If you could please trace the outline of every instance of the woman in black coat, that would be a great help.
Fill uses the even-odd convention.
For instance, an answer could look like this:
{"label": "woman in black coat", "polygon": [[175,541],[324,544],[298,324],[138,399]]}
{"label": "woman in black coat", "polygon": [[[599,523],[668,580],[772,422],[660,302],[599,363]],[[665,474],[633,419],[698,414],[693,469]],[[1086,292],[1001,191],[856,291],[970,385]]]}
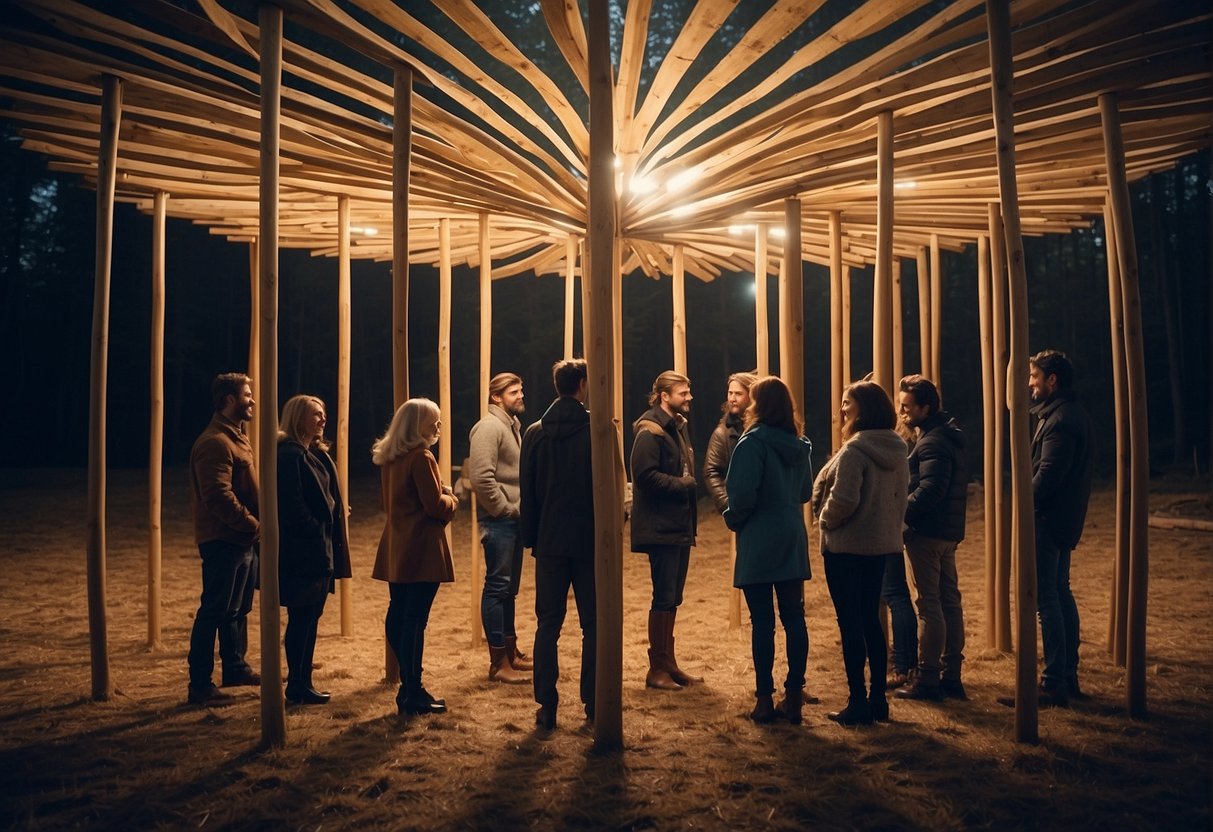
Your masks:
{"label": "woman in black coat", "polygon": [[289,674],[284,697],[293,704],[327,704],[331,694],[315,690],[311,679],[318,624],[328,595],[334,591],[335,579],[351,577],[346,518],[347,514],[334,464],[327,452],[329,445],[322,436],[326,421],[325,404],[317,397],[301,395],[290,398],[283,407],[278,443],[279,573],[280,604],[288,609],[288,622],[283,640]]}

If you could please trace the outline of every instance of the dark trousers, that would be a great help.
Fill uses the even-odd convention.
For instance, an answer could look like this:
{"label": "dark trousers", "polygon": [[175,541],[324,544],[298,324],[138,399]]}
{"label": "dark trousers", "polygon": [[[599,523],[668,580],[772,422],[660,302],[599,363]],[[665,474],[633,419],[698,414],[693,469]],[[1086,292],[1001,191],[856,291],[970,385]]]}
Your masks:
{"label": "dark trousers", "polygon": [[297,686],[311,687],[312,681],[312,665],[317,636],[318,622],[323,613],[327,594],[322,596],[318,603],[288,606],[288,620],[284,636],[284,651],[288,670],[287,687],[293,689]]}
{"label": "dark trousers", "polygon": [[519,591],[523,557],[523,548],[518,529],[518,521],[514,519],[490,519],[479,520],[481,540],[485,561],[485,579],[481,601],[482,624],[490,646],[503,647],[507,637],[515,636],[515,600]]}
{"label": "dark trousers", "polygon": [[389,583],[390,601],[385,620],[385,632],[387,640],[394,652],[400,669],[400,691],[397,698],[398,702],[415,698],[422,689],[422,662],[424,647],[424,634],[431,608],[439,586],[436,582],[419,583]]}
{"label": "dark trousers", "polygon": [[681,605],[689,566],[690,547],[680,546],[652,546],[647,550],[653,587],[651,610],[659,612],[673,612]]}
{"label": "dark trousers", "polygon": [[902,552],[887,555],[882,582],[881,598],[888,607],[892,632],[891,660],[895,669],[904,673],[918,664],[918,644],[917,621],[907,582],[905,559]]}
{"label": "dark trousers", "polygon": [[1036,526],[1037,601],[1044,661],[1041,685],[1051,689],[1063,686],[1069,678],[1077,675],[1079,646],[1079,613],[1070,585],[1071,550],[1058,544],[1050,533],[1038,520]]}
{"label": "dark trousers", "polygon": [[886,691],[887,649],[884,630],[879,619],[879,604],[886,557],[826,552],[824,554],[826,578],[839,625],[845,669],[851,701],[865,700],[865,663],[870,667],[871,694],[874,698],[884,696]]}
{"label": "dark trousers", "polygon": [[773,680],[775,616],[772,600],[772,589],[778,606],[779,616],[785,632],[788,669],[785,685],[786,690],[801,690],[804,686],[809,644],[805,616],[802,580],[791,580],[772,584],[745,585],[742,589],[750,612],[752,625],[751,642],[756,681],[756,696],[770,695],[774,690]]}
{"label": "dark trousers", "polygon": [[210,541],[199,545],[202,564],[202,590],[199,608],[192,627],[188,660],[191,687],[206,687],[212,683],[216,634],[219,642],[219,652],[224,675],[231,676],[250,670],[245,658],[248,640],[247,615],[251,611],[258,560],[252,546],[243,546],[220,541]]}
{"label": "dark trousers", "polygon": [[535,700],[539,704],[554,707],[558,704],[557,682],[559,677],[558,642],[566,613],[569,588],[573,590],[582,636],[580,695],[588,716],[592,717],[594,710],[596,655],[596,605],[594,560],[590,558],[539,557],[535,559],[536,601],[537,626],[535,639],[533,680]]}

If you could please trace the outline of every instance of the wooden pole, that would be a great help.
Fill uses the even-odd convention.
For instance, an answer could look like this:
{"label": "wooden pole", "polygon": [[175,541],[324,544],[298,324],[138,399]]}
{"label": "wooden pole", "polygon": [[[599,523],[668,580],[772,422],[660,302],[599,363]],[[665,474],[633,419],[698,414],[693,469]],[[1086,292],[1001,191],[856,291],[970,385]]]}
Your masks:
{"label": "wooden pole", "polygon": [[152,231],[150,371],[149,386],[150,394],[148,514],[148,530],[147,645],[150,650],[161,650],[162,483],[164,400],[164,328],[165,306],[165,240],[167,192],[157,191],[154,196]]}
{"label": "wooden pole", "polygon": [[839,407],[844,384],[843,359],[843,283],[847,273],[842,263],[841,226],[841,212],[831,211],[828,218],[830,268],[830,321],[831,343],[831,367],[829,404],[831,431],[831,452],[837,451],[841,446],[841,419]]}
{"label": "wooden pole", "polygon": [[565,360],[571,360],[574,356],[575,293],[576,289],[576,271],[578,247],[578,239],[575,235],[569,234],[566,241],[566,274],[564,302],[564,351],[563,356]]}
{"label": "wooden pole", "polygon": [[122,81],[115,76],[105,75],[102,80],[102,99],[98,172],[94,301],[91,348],[90,407],[87,534],[87,587],[91,667],[92,699],[98,701],[110,700],[114,690],[109,667],[106,601],[106,410],[109,310],[114,202],[119,134],[122,105]]}
{"label": "wooden pole", "polygon": [[[480,350],[478,370],[480,411],[480,419],[488,415],[489,384],[491,375],[492,337],[492,294],[490,217],[486,212],[479,215],[478,241],[480,262],[479,280],[480,304]],[[473,491],[470,503],[471,517],[471,578],[469,588],[469,616],[470,646],[478,649],[484,642],[483,621],[481,615],[481,594],[483,589],[485,564],[481,545],[475,492]],[[566,341],[569,334],[566,329]]]}
{"label": "wooden pole", "polygon": [[[852,340],[851,335],[852,326],[851,305],[851,289],[852,273],[850,267],[842,267],[842,357],[843,375],[842,379],[844,387],[853,380],[851,361]],[[834,404],[836,408],[841,401],[841,390],[839,398]]]}
{"label": "wooden pole", "polygon": [[393,86],[392,174],[393,178],[392,200],[393,352],[393,382],[394,404],[397,409],[409,397],[408,334],[409,256],[409,202],[411,155],[412,89],[413,72],[408,66],[394,67]]}
{"label": "wooden pole", "polygon": [[[250,389],[255,401],[259,404],[261,399],[260,375],[260,350],[261,338],[260,319],[261,311],[260,262],[260,245],[255,237],[249,246],[250,318],[247,374],[251,378]],[[254,459],[259,459],[260,437],[260,406],[254,409],[254,416],[245,427]]]}
{"label": "wooden pole", "polygon": [[896,392],[899,380],[904,376],[904,339],[901,259],[893,256],[891,274],[892,284],[890,297],[891,301],[891,315],[892,331],[891,335],[892,351],[892,381],[890,393],[896,400]]}
{"label": "wooden pole", "polygon": [[260,352],[261,368],[259,433],[260,441],[258,464],[260,489],[260,546],[261,694],[262,744],[267,747],[282,747],[286,741],[284,706],[280,656],[279,543],[277,492],[278,366],[277,344],[280,120],[283,23],[283,9],[263,2],[259,7],[261,96],[260,170],[260,216],[259,225],[262,340]]}
{"label": "wooden pole", "polygon": [[672,326],[674,367],[675,372],[687,375],[685,284],[685,271],[684,248],[681,244],[676,244],[673,248],[672,283],[673,322]]}
{"label": "wooden pole", "polygon": [[1129,405],[1130,493],[1128,605],[1126,655],[1126,704],[1131,717],[1143,718],[1148,714],[1145,675],[1148,580],[1148,531],[1149,441],[1140,293],[1131,203],[1125,168],[1125,155],[1117,96],[1113,93],[1102,93],[1099,98],[1123,307],[1126,366],[1125,385]]}
{"label": "wooden pole", "polygon": [[802,418],[805,410],[804,363],[804,285],[801,228],[802,209],[800,199],[790,198],[784,200],[785,216],[785,230],[783,264],[780,286],[781,303],[780,338],[780,376],[789,388],[794,403]]}
{"label": "wooden pole", "polygon": [[[615,341],[618,337],[613,285],[618,281],[615,256],[616,210],[613,161],[614,151],[613,84],[610,52],[608,0],[590,0],[588,27],[589,56],[590,148],[588,193],[587,266],[583,273],[585,286],[586,353],[589,370],[591,402],[614,403]],[[622,507],[620,503],[621,440],[608,407],[590,405],[595,524],[595,565],[597,608],[597,656],[594,734],[594,747],[601,751],[622,749],[623,740],[622,707],[622,636],[623,632],[622,553]]]}
{"label": "wooden pole", "polygon": [[1130,437],[1128,418],[1129,408],[1126,385],[1126,363],[1123,302],[1112,209],[1109,200],[1104,207],[1105,249],[1108,283],[1113,374],[1114,408],[1116,436],[1116,526],[1109,622],[1108,646],[1115,666],[1125,667],[1128,599],[1131,464],[1128,445]]}
{"label": "wooden pole", "polygon": [[930,234],[930,306],[930,323],[931,357],[930,377],[941,391],[943,386],[941,375],[941,326],[942,304],[942,265],[939,238],[939,234]]}
{"label": "wooden pole", "polygon": [[1026,273],[1019,216],[1013,112],[1013,71],[1008,0],[991,0],[987,5],[993,108],[997,145],[997,166],[1010,276],[1010,360],[1007,383],[1011,415],[1012,497],[1014,508],[1012,546],[1018,554],[1016,587],[1017,649],[1016,655],[1015,728],[1017,741],[1035,743],[1038,739],[1038,706],[1036,680],[1036,609],[1037,605],[1034,524],[1031,484],[1031,466],[1026,393],[1028,336]]}
{"label": "wooden pole", "polygon": [[983,425],[983,507],[985,558],[985,639],[987,647],[992,648],[997,644],[996,614],[997,602],[996,520],[994,514],[994,491],[990,474],[995,470],[993,433],[994,413],[994,377],[991,371],[992,361],[989,238],[981,234],[977,241],[977,266],[978,302],[982,379]]}
{"label": "wooden pole", "polygon": [[757,223],[755,235],[755,265],[754,269],[755,287],[756,345],[756,363],[757,375],[761,377],[769,374],[769,343],[767,270],[768,228],[766,223]]}
{"label": "wooden pole", "polygon": [[[336,466],[340,489],[348,507],[350,498],[349,485],[349,423],[351,356],[351,262],[350,239],[350,204],[348,195],[339,195],[338,200],[338,343],[336,422]],[[338,595],[340,606],[340,632],[343,637],[353,637],[353,602],[350,578],[338,580]],[[339,521],[344,525],[347,545],[350,541],[348,516],[342,516]]]}
{"label": "wooden pole", "polygon": [[[451,485],[452,463],[452,437],[448,427],[453,423],[451,380],[451,359],[452,267],[450,229],[450,219],[442,216],[438,223],[439,261],[439,308],[437,358],[439,393],[439,404],[444,424],[448,426],[444,441],[440,441],[438,460],[441,478],[444,484]],[[447,523],[445,530],[449,547],[451,540],[451,526]]]}
{"label": "wooden pole", "polygon": [[873,380],[891,394],[893,366],[891,305],[893,246],[894,199],[893,140],[893,113],[886,110],[878,114],[877,157],[877,184],[878,190],[876,259],[874,272],[872,349],[873,353]]}
{"label": "wooden pole", "polygon": [[931,352],[932,341],[930,285],[927,250],[925,246],[918,246],[916,250],[916,261],[917,297],[919,321],[920,360],[919,373],[925,376],[929,376],[933,362]]}
{"label": "wooden pole", "polygon": [[996,203],[988,205],[988,224],[990,235],[991,344],[992,358],[991,377],[993,381],[994,455],[993,475],[996,559],[996,606],[992,612],[995,618],[997,649],[1008,654],[1013,650],[1013,630],[1011,624],[1011,579],[1014,555],[1011,545],[1011,516],[1003,471],[1008,441],[1007,432],[1007,368],[1009,359],[1006,333],[1007,297],[1004,234],[1000,208]]}

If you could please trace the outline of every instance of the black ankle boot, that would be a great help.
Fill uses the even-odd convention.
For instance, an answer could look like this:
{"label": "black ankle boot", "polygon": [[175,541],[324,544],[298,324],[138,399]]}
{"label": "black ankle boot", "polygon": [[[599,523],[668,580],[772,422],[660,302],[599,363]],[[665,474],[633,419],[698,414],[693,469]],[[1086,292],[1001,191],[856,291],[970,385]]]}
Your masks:
{"label": "black ankle boot", "polygon": [[288,683],[285,693],[285,699],[293,704],[311,705],[327,704],[331,698],[331,693],[318,691],[309,685],[292,686]]}
{"label": "black ankle boot", "polygon": [[844,726],[869,725],[873,723],[873,716],[867,700],[863,698],[852,698],[844,709],[828,713],[828,718]]}

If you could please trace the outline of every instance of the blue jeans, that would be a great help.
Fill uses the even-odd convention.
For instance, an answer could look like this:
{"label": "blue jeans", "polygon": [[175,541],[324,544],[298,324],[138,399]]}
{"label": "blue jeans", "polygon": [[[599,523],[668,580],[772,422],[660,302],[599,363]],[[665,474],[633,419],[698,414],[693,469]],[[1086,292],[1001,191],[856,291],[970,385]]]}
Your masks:
{"label": "blue jeans", "polygon": [[485,580],[481,602],[482,622],[490,647],[504,647],[506,638],[515,636],[515,599],[519,591],[523,549],[516,519],[490,518],[479,520],[481,540],[485,561]]}
{"label": "blue jeans", "polygon": [[1052,689],[1063,687],[1068,679],[1077,675],[1079,639],[1079,616],[1075,600],[1070,587],[1071,550],[1061,547],[1039,521],[1035,525],[1038,611],[1043,649],[1044,669],[1042,675],[1042,686]]}
{"label": "blue jeans", "polygon": [[911,600],[906,578],[905,560],[902,553],[887,555],[880,599],[888,606],[892,631],[892,647],[890,658],[894,668],[902,674],[917,666],[918,645],[917,619]]}
{"label": "blue jeans", "polygon": [[188,657],[190,685],[199,689],[212,683],[216,634],[224,676],[235,676],[251,669],[244,658],[247,648],[247,615],[251,611],[257,568],[257,558],[252,546],[243,546],[220,541],[210,541],[198,545],[202,563],[202,590],[199,608],[192,627]]}
{"label": "blue jeans", "polygon": [[774,657],[775,613],[771,598],[773,593],[778,604],[779,616],[785,632],[788,669],[784,690],[800,690],[804,687],[809,641],[805,618],[803,590],[803,580],[790,580],[771,584],[754,584],[741,587],[750,612],[752,625],[751,644],[756,676],[756,696],[771,695],[774,691],[773,672]]}

